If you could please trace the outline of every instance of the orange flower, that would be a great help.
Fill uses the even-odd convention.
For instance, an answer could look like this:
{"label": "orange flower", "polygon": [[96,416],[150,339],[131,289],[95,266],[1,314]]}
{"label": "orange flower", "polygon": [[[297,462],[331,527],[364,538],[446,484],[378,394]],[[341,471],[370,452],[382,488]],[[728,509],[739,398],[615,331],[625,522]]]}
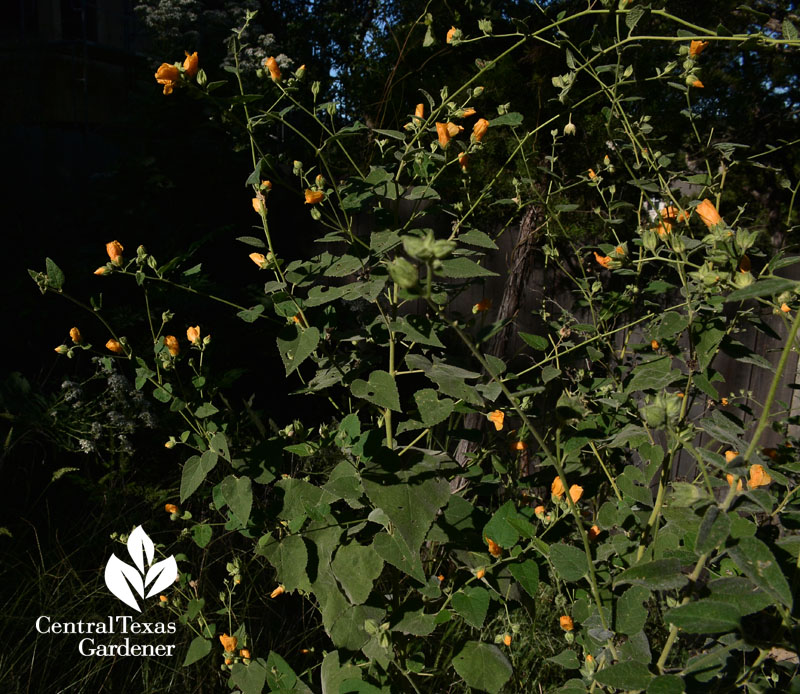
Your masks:
{"label": "orange flower", "polygon": [[111,339],[107,341],[105,347],[110,351],[117,354],[124,354],[124,349],[119,341]]}
{"label": "orange flower", "polygon": [[458,162],[461,167],[462,172],[466,173],[468,168],[469,160],[469,156],[465,152],[461,152],[458,156]]}
{"label": "orange flower", "polygon": [[762,449],[762,454],[771,459],[774,460],[778,458],[778,450],[770,447]]}
{"label": "orange flower", "polygon": [[323,191],[317,191],[309,189],[305,189],[305,204],[309,204],[313,205],[318,203],[324,199],[325,195]]}
{"label": "orange flower", "polygon": [[512,452],[523,451],[528,448],[527,444],[523,441],[517,441],[510,444],[510,449]]}
{"label": "orange flower", "polygon": [[446,37],[446,41],[449,45],[452,42],[453,38],[457,31],[457,29],[453,26],[452,25],[450,29],[447,33]]}
{"label": "orange flower", "polygon": [[492,301],[489,299],[484,299],[479,302],[473,306],[473,313],[484,312],[490,310],[492,306]]}
{"label": "orange flower", "polygon": [[167,596],[163,595],[160,595],[159,597],[159,601],[163,603],[169,602]]}
{"label": "orange flower", "polygon": [[442,582],[445,580],[445,576],[443,574],[439,574],[437,577],[437,579],[440,581],[438,582]]}
{"label": "orange flower", "polygon": [[270,594],[270,598],[275,598],[281,595],[285,592],[285,589],[283,585],[280,585],[274,589]]}
{"label": "orange flower", "polygon": [[156,81],[163,86],[163,94],[167,95],[171,94],[174,88],[178,84],[180,77],[180,72],[178,68],[167,63],[162,63],[155,74]]}
{"label": "orange flower", "polygon": [[570,497],[574,504],[578,502],[582,496],[584,491],[582,487],[578,485],[572,485],[569,490]]}
{"label": "orange flower", "polygon": [[415,117],[419,119],[424,119],[424,115],[425,109],[424,103],[420,103],[416,105],[415,112]]}
{"label": "orange flower", "polygon": [[302,317],[300,313],[298,313],[293,316],[292,317],[292,321],[297,324],[301,324],[302,322]]}
{"label": "orange flower", "polygon": [[164,508],[166,512],[171,514],[179,512],[179,508],[175,504],[167,503]]}
{"label": "orange flower", "polygon": [[785,302],[781,304],[780,309],[781,311],[785,313],[789,313],[791,310],[789,306],[785,303]]}
{"label": "orange flower", "polygon": [[588,175],[590,179],[595,179],[597,176],[594,170],[590,168],[589,170],[588,168]]}
{"label": "orange flower", "polygon": [[595,540],[601,533],[601,529],[596,525],[592,525],[587,532],[588,538],[591,540]]}
{"label": "orange flower", "polygon": [[460,117],[465,118],[466,118],[470,117],[476,114],[476,110],[471,107],[469,107],[465,109],[460,113]]}
{"label": "orange flower", "polygon": [[475,574],[475,575],[477,579],[482,579],[485,575],[485,571],[482,567],[481,569],[477,570]]}
{"label": "orange flower", "polygon": [[749,272],[751,268],[751,262],[747,255],[743,255],[740,260],[738,266],[739,271],[743,273]]}
{"label": "orange flower", "polygon": [[229,665],[233,664],[233,660],[229,658],[224,660],[225,664],[225,665]]}
{"label": "orange flower", "polygon": [[713,203],[709,199],[705,198],[696,208],[697,213],[708,228],[709,228],[723,221],[722,219]]}
{"label": "orange flower", "polygon": [[559,623],[562,630],[569,632],[574,629],[574,623],[571,617],[566,615],[562,615],[559,619]]}
{"label": "orange flower", "polygon": [[493,423],[497,431],[503,430],[504,420],[505,416],[503,412],[499,410],[495,410],[488,415],[488,419]]}
{"label": "orange flower", "polygon": [[266,262],[266,258],[263,254],[254,252],[254,253],[249,254],[249,258],[256,264],[260,267]]}
{"label": "orange flower", "polygon": [[697,88],[704,88],[704,84],[699,79],[695,79],[697,80],[694,80],[691,86]]}
{"label": "orange flower", "polygon": [[454,137],[464,130],[463,126],[460,126],[449,121],[446,125],[448,133],[450,137]]}
{"label": "orange flower", "polygon": [[659,344],[657,340],[653,339],[651,342],[651,348],[654,350],[658,350],[660,345]]}
{"label": "orange flower", "polygon": [[608,256],[602,256],[595,251],[594,254],[596,262],[606,269],[609,269],[611,265],[613,259]]}
{"label": "orange flower", "polygon": [[69,334],[72,340],[76,344],[80,344],[83,340],[81,333],[77,327],[70,328]]}
{"label": "orange flower", "polygon": [[191,344],[195,344],[199,340],[200,336],[200,325],[192,327],[189,327],[186,332],[187,338]]}
{"label": "orange flower", "polygon": [[105,273],[107,269],[105,266],[103,266],[98,268],[92,273],[99,276],[105,274]]}
{"label": "orange flower", "polygon": [[172,335],[167,335],[164,339],[164,343],[172,356],[177,356],[180,352],[180,347],[178,341],[176,337]]}
{"label": "orange flower", "polygon": [[473,136],[476,141],[480,142],[483,138],[487,131],[489,126],[488,120],[481,118],[474,124],[473,129]]}
{"label": "orange flower", "polygon": [[690,57],[694,58],[700,55],[705,49],[709,45],[709,41],[692,40],[690,44],[689,53]]}
{"label": "orange flower", "polygon": [[122,253],[124,249],[122,245],[117,241],[115,240],[106,244],[106,250],[109,257],[112,262],[118,265],[122,264]]}
{"label": "orange flower", "polygon": [[194,51],[191,55],[188,51],[185,51],[186,58],[183,64],[184,70],[190,78],[194,78],[198,72],[199,64],[198,53]]}
{"label": "orange flower", "polygon": [[506,647],[510,646],[512,642],[512,637],[510,634],[506,633],[503,638],[503,642]]}
{"label": "orange flower", "polygon": [[672,224],[666,221],[660,221],[656,227],[655,230],[662,239],[667,235],[671,233],[672,229]]}
{"label": "orange flower", "polygon": [[[735,478],[732,474],[727,474],[726,477],[727,481],[730,486],[733,486]],[[741,479],[739,479],[736,487],[737,491],[742,491],[743,489],[743,483]]]}
{"label": "orange flower", "polygon": [[737,451],[733,450],[729,450],[725,452],[725,458],[728,463],[729,463],[735,459],[739,454]]}
{"label": "orange flower", "polygon": [[54,348],[54,351],[61,355],[66,354],[69,352],[69,348],[65,345],[59,345],[58,347]]}
{"label": "orange flower", "polygon": [[534,512],[536,516],[540,518],[544,516],[546,508],[542,505],[539,505],[535,507]]}
{"label": "orange flower", "polygon": [[451,137],[446,123],[435,122],[435,125],[437,133],[439,143],[442,148],[446,148],[448,144]]}
{"label": "orange flower", "polygon": [[239,652],[240,656],[244,659],[250,659],[251,655],[248,649],[241,649]]}
{"label": "orange flower", "polygon": [[238,640],[236,636],[228,636],[227,633],[223,633],[223,634],[219,636],[219,639],[225,651],[225,652],[232,653],[236,650]]}
{"label": "orange flower", "polygon": [[265,211],[263,195],[259,194],[256,197],[252,198],[252,204],[253,208],[256,213],[260,214]]}
{"label": "orange flower", "polygon": [[770,484],[772,480],[770,476],[761,464],[755,464],[750,467],[749,474],[748,487],[752,489],[762,486],[766,486]]}
{"label": "orange flower", "polygon": [[267,68],[273,81],[278,82],[281,80],[281,71],[278,65],[277,61],[274,57],[270,57],[265,60],[265,65]]}
{"label": "orange flower", "polygon": [[551,484],[551,494],[559,499],[562,498],[565,492],[565,489],[560,477],[556,476]]}
{"label": "orange flower", "polygon": [[494,541],[490,537],[485,537],[488,547],[489,553],[494,557],[498,557],[502,555],[502,550],[500,546]]}
{"label": "orange flower", "polygon": [[691,211],[687,210],[683,210],[685,211],[679,213],[676,219],[678,223],[683,222],[688,222],[689,219],[691,214]]}
{"label": "orange flower", "polygon": [[728,406],[729,402],[729,401],[727,397],[722,397],[720,401],[722,406]]}
{"label": "orange flower", "polygon": [[661,216],[669,220],[676,220],[679,213],[677,208],[673,206],[668,206],[661,210]]}
{"label": "orange flower", "polygon": [[619,256],[623,256],[625,255],[625,251],[623,247],[618,245],[615,249],[615,253]]}

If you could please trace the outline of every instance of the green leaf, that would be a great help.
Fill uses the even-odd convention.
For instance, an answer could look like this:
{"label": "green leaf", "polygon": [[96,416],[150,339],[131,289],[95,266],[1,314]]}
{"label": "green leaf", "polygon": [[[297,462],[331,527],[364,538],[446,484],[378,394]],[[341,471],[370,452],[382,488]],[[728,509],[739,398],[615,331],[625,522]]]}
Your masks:
{"label": "green leaf", "polygon": [[248,309],[243,309],[236,314],[239,318],[248,323],[252,323],[258,319],[265,309],[263,305],[259,304]]}
{"label": "green leaf", "polygon": [[785,18],[782,23],[782,33],[784,38],[791,41],[798,39],[800,36],[798,30],[791,21],[787,18]]}
{"label": "green leaf", "polygon": [[192,537],[194,541],[199,547],[203,548],[207,546],[212,538],[213,534],[213,530],[212,526],[205,524],[197,524],[192,529]]}
{"label": "green leaf", "polygon": [[436,624],[436,615],[432,614],[425,614],[422,609],[410,612],[406,612],[398,623],[394,626],[392,630],[405,634],[417,636],[426,636],[434,631]]}
{"label": "green leaf", "polygon": [[513,669],[507,658],[496,646],[475,641],[469,641],[460,652],[452,661],[454,669],[465,681],[468,686],[493,694],[497,694],[512,675]]}
{"label": "green leaf", "polygon": [[246,665],[239,663],[235,663],[231,668],[231,675],[230,680],[232,685],[236,686],[241,690],[242,694],[261,694],[266,681],[267,670],[259,660]]}
{"label": "green leaf", "polygon": [[401,410],[398,391],[394,377],[385,371],[378,370],[371,372],[368,382],[357,378],[351,385],[351,391],[354,396],[368,401],[380,407],[400,412]]}
{"label": "green leaf", "polygon": [[557,574],[564,580],[568,582],[572,582],[579,581],[588,571],[587,559],[585,553],[577,548],[570,545],[560,544],[555,544],[550,546],[550,558]]}
{"label": "green leaf", "polygon": [[286,376],[290,375],[294,371],[315,351],[320,340],[320,334],[318,329],[312,326],[304,330],[298,325],[293,325],[283,330],[277,340],[278,349],[285,368]]}
{"label": "green leaf", "polygon": [[442,266],[438,273],[445,277],[460,279],[483,277],[498,276],[498,273],[489,270],[485,268],[468,258],[461,256],[440,261]]}
{"label": "green leaf", "polygon": [[509,568],[510,572],[514,578],[527,593],[534,599],[537,598],[539,578],[539,568],[535,561],[531,560],[527,560],[521,564],[512,564]]}
{"label": "green leaf", "polygon": [[374,537],[372,546],[380,557],[390,564],[424,584],[426,580],[418,550],[413,551],[403,539],[390,535],[385,532],[379,532]]}
{"label": "green leaf", "polygon": [[634,585],[623,593],[617,602],[616,619],[616,631],[623,634],[632,635],[642,631],[648,615],[647,609],[642,604],[651,598],[651,591],[642,586]]}
{"label": "green leaf", "polygon": [[490,600],[488,591],[480,586],[466,586],[453,595],[452,602],[454,608],[459,615],[469,624],[474,627],[478,628],[482,627],[487,614]]}
{"label": "green leaf", "polygon": [[211,641],[201,636],[196,636],[190,644],[190,645],[183,663],[183,667],[188,666],[198,661],[210,653],[212,646]]}
{"label": "green leaf", "polygon": [[646,10],[642,5],[636,5],[627,12],[625,16],[625,22],[630,32],[633,32],[634,28],[644,15]]}
{"label": "green leaf", "polygon": [[445,346],[439,339],[436,333],[434,325],[428,319],[423,316],[415,315],[409,315],[391,323],[392,330],[398,330],[404,333],[408,340],[421,344],[443,348]]}
{"label": "green leaf", "polygon": [[219,412],[219,411],[215,406],[210,403],[205,403],[199,406],[195,412],[195,416],[199,418],[203,418],[211,416]]}
{"label": "green leaf", "polygon": [[689,319],[687,315],[672,311],[670,311],[662,315],[661,320],[654,334],[657,338],[662,339],[671,337],[683,331],[689,324]]}
{"label": "green leaf", "polygon": [[495,127],[505,125],[516,126],[522,124],[523,120],[523,114],[516,112],[511,112],[499,116],[489,121],[489,127]]}
{"label": "green leaf", "polygon": [[764,590],[791,610],[793,602],[791,590],[785,576],[770,549],[760,540],[754,537],[743,537],[738,541],[737,545],[729,549],[729,556],[743,573],[757,586]]}
{"label": "green leaf", "polygon": [[580,669],[580,664],[577,655],[572,649],[566,649],[557,655],[552,657],[547,658],[547,661],[554,663],[565,669]]}
{"label": "green leaf", "polygon": [[674,381],[681,376],[680,372],[671,368],[672,360],[670,356],[658,357],[634,367],[633,371],[633,375],[626,389],[626,393],[638,390],[652,390],[659,391],[664,389]]}
{"label": "green leaf", "polygon": [[290,535],[284,538],[279,542],[274,541],[270,534],[259,540],[257,553],[265,557],[276,570],[278,582],[282,584],[287,591],[299,590],[310,591],[311,587],[306,571],[308,560],[308,552],[303,539],[300,535]]}
{"label": "green leaf", "polygon": [[682,588],[688,581],[687,577],[682,574],[680,561],[676,558],[661,559],[636,565],[620,573],[615,580],[615,586],[626,584],[639,585],[654,590],[668,590]]}
{"label": "green leaf", "polygon": [[483,536],[490,538],[502,547],[508,549],[512,547],[519,539],[519,534],[516,528],[508,522],[519,515],[514,506],[513,502],[508,501],[496,511],[483,530]]}
{"label": "green leaf", "polygon": [[46,272],[49,286],[58,291],[62,289],[65,279],[64,273],[53,260],[48,257],[46,260]]}
{"label": "green leaf", "polygon": [[646,689],[650,682],[653,676],[645,665],[641,663],[633,661],[629,661],[612,665],[604,668],[595,673],[595,680],[602,684],[620,689],[629,690],[639,690]]}
{"label": "green leaf", "polygon": [[454,401],[448,398],[438,399],[437,392],[432,389],[423,389],[416,392],[414,396],[422,420],[426,427],[432,427],[447,419],[453,411],[454,407]]}
{"label": "green leaf", "polygon": [[380,576],[383,568],[384,562],[372,547],[361,545],[355,542],[339,547],[331,565],[332,571],[341,585],[351,603],[357,605],[364,603],[371,593],[374,581]]}
{"label": "green leaf", "polygon": [[721,512],[718,506],[712,505],[707,509],[697,535],[694,548],[697,554],[704,554],[710,552],[719,546],[728,538],[731,527],[731,521],[727,514]]}
{"label": "green leaf", "polygon": [[231,458],[228,443],[225,435],[221,432],[217,432],[212,438],[209,445],[211,449],[226,461],[231,462]]}
{"label": "green leaf", "polygon": [[230,475],[221,482],[221,491],[226,502],[233,514],[240,523],[242,527],[246,527],[251,513],[253,498],[250,478],[245,476],[238,478],[234,475]]}
{"label": "green leaf", "polygon": [[726,302],[735,301],[742,301],[758,297],[771,296],[794,289],[798,284],[796,281],[784,278],[768,278],[759,280],[747,287],[733,291],[725,299]]}
{"label": "green leaf", "polygon": [[498,247],[488,234],[474,229],[458,235],[457,240],[461,243],[465,243],[478,247],[496,250]]}
{"label": "green leaf", "polygon": [[527,344],[535,350],[540,351],[546,351],[550,345],[549,341],[544,337],[537,335],[520,332],[517,334]]}
{"label": "green leaf", "polygon": [[672,609],[666,612],[664,616],[665,621],[673,624],[688,633],[695,634],[708,634],[735,631],[739,625],[739,614],[731,608],[730,604],[709,599],[702,599]]}
{"label": "green leaf", "polygon": [[334,650],[327,653],[323,659],[320,674],[322,694],[340,694],[340,686],[347,680],[360,680],[361,676],[360,671],[358,667],[350,663],[340,666],[339,652]]}
{"label": "green leaf", "polygon": [[216,466],[218,460],[218,456],[213,450],[207,450],[200,456],[193,456],[187,460],[184,466],[182,474],[180,492],[180,500],[182,504],[189,496],[191,496],[204,480],[209,472]]}
{"label": "green leaf", "polygon": [[662,675],[654,678],[649,684],[647,688],[647,694],[682,694],[685,690],[683,680],[678,675]]}

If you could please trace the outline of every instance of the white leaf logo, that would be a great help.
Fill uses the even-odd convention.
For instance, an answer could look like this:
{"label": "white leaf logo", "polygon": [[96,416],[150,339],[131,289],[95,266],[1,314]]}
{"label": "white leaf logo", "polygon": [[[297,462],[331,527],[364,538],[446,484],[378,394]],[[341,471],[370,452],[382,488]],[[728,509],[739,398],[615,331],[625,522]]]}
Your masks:
{"label": "white leaf logo", "polygon": [[127,544],[128,553],[136,566],[131,566],[112,554],[105,568],[105,582],[110,591],[123,602],[138,611],[142,611],[133,592],[143,599],[151,597],[173,583],[178,574],[177,564],[173,556],[152,565],[155,552],[154,544],[140,525],[130,534]]}

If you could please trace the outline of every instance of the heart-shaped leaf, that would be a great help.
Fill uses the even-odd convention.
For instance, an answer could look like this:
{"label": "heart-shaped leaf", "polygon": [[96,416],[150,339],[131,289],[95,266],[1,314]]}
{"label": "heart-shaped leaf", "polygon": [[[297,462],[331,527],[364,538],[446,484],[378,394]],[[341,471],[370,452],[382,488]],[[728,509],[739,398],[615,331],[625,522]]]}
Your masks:
{"label": "heart-shaped leaf", "polygon": [[252,493],[251,481],[249,477],[244,477],[238,478],[234,475],[230,475],[223,480],[221,484],[221,491],[230,510],[239,521],[243,527],[247,525],[252,507],[253,496]]}
{"label": "heart-shaped leaf", "polygon": [[401,411],[398,391],[394,377],[385,371],[378,370],[371,372],[368,382],[358,378],[351,384],[351,391],[354,396],[368,401],[383,408],[387,408],[396,411]]}
{"label": "heart-shaped leaf", "polygon": [[454,401],[448,398],[439,399],[435,390],[431,389],[424,389],[415,393],[415,400],[424,424],[429,427],[433,426],[447,419],[453,411],[454,407]]}

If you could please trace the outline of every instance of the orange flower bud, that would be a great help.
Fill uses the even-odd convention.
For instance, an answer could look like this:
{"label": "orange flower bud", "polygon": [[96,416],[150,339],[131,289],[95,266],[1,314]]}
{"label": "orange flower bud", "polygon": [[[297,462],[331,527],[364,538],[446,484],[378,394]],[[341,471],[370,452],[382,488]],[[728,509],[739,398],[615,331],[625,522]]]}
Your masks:
{"label": "orange flower bud", "polygon": [[228,658],[224,660],[225,664],[225,665],[229,665],[233,664],[233,660],[229,658]]}
{"label": "orange flower bud", "polygon": [[488,415],[488,419],[493,423],[497,431],[499,431],[503,429],[505,414],[500,410],[495,410]]}
{"label": "orange flower bud", "polygon": [[285,591],[284,585],[280,585],[274,589],[271,593],[269,598],[276,598],[283,594]]}
{"label": "orange flower bud", "polygon": [[419,119],[424,119],[424,115],[425,109],[424,103],[420,103],[416,105],[414,116]]}
{"label": "orange flower bud", "polygon": [[482,568],[476,571],[475,575],[477,579],[482,579],[485,575],[485,570]]}
{"label": "orange flower bud", "polygon": [[177,356],[180,352],[180,347],[178,341],[176,337],[172,335],[167,335],[164,339],[164,343],[172,356]]}
{"label": "orange flower bud", "polygon": [[720,401],[721,405],[726,406],[728,406],[729,402],[729,399],[726,397],[722,397]]}
{"label": "orange flower bud", "polygon": [[534,512],[537,517],[541,518],[544,516],[546,508],[542,505],[539,505],[535,507]]}
{"label": "orange flower bud", "polygon": [[442,582],[445,580],[445,576],[443,574],[439,574],[437,577],[437,579],[440,581],[438,582]]}
{"label": "orange flower bud", "polygon": [[616,246],[615,251],[616,255],[620,256],[624,256],[625,254],[625,249],[621,246]]}
{"label": "orange flower bud", "polygon": [[106,266],[102,266],[98,268],[92,273],[99,276],[104,274],[107,270]]}
{"label": "orange flower bud", "polygon": [[565,489],[560,477],[556,476],[551,484],[551,494],[559,499],[562,498],[565,492]]}
{"label": "orange flower bud", "polygon": [[659,236],[662,240],[667,235],[671,233],[672,229],[672,224],[666,221],[662,221],[657,225],[655,229]]}
{"label": "orange flower bud", "polygon": [[503,638],[503,642],[506,647],[510,646],[512,642],[512,637],[510,634],[506,633]]}
{"label": "orange flower bud", "polygon": [[173,65],[163,62],[154,75],[157,83],[163,85],[163,94],[167,95],[171,94],[174,88],[178,83],[180,79],[180,72],[178,68]]}
{"label": "orange flower bud", "polygon": [[317,191],[309,189],[305,189],[305,204],[316,204],[323,200],[325,196],[324,191]]}
{"label": "orange flower bud", "polygon": [[705,49],[709,45],[708,41],[693,40],[690,42],[689,55],[690,57],[694,58],[700,55]]}
{"label": "orange flower bud", "polygon": [[264,254],[254,252],[254,253],[249,254],[249,258],[256,264],[260,267],[264,265],[266,261]]}
{"label": "orange flower bud", "polygon": [[200,325],[192,327],[188,327],[186,332],[187,338],[190,343],[195,344],[199,340],[200,336]]}
{"label": "orange flower bud", "polygon": [[446,35],[446,41],[449,45],[452,42],[453,38],[457,31],[457,29],[453,26],[451,26]]}
{"label": "orange flower bud", "polygon": [[704,88],[704,84],[699,79],[695,79],[691,86],[697,88]]}
{"label": "orange flower bud", "polygon": [[748,487],[752,489],[762,486],[766,486],[770,484],[772,480],[770,476],[766,471],[763,466],[759,464],[755,464],[750,467],[749,474]]}
{"label": "orange flower bud", "polygon": [[199,64],[199,60],[197,51],[191,54],[187,51],[185,51],[186,57],[183,64],[184,70],[190,78],[194,78],[198,72]]}
{"label": "orange flower bud", "polygon": [[791,310],[789,306],[785,303],[785,302],[781,304],[780,309],[781,311],[785,313],[789,313]]}
{"label": "orange flower bud", "polygon": [[611,265],[613,259],[608,256],[602,256],[597,252],[595,250],[594,254],[596,262],[604,268],[609,269]]}
{"label": "orange flower bud", "polygon": [[574,629],[574,623],[571,617],[566,615],[564,615],[559,618],[559,623],[562,630],[569,632]]}
{"label": "orange flower bud", "polygon": [[476,114],[476,110],[472,107],[468,107],[461,112],[460,117],[465,118],[470,117]]}
{"label": "orange flower bud", "polygon": [[265,60],[265,65],[267,68],[273,81],[278,82],[281,80],[281,71],[275,58],[271,56]]}
{"label": "orange flower bud", "polygon": [[118,265],[122,263],[122,253],[124,249],[122,245],[117,241],[115,240],[106,244],[106,250],[109,257],[111,261]]}
{"label": "orange flower bud", "polygon": [[242,658],[249,659],[251,658],[251,655],[248,649],[242,649],[238,652]]}
{"label": "orange flower bud", "polygon": [[437,133],[439,143],[442,148],[446,148],[448,144],[451,137],[446,123],[437,122],[435,125]]}
{"label": "orange flower bud", "polygon": [[167,596],[163,595],[160,595],[159,597],[159,601],[163,603],[169,602]]}
{"label": "orange flower bud", "polygon": [[81,333],[77,327],[71,328],[69,333],[72,340],[75,344],[80,344],[83,340]]}
{"label": "orange flower bud", "polygon": [[[730,486],[733,486],[735,479],[733,475],[731,474],[727,474],[726,477],[727,481]],[[737,485],[737,491],[742,491],[743,489],[743,484],[741,479],[739,479]]]}
{"label": "orange flower bud", "polygon": [[595,540],[601,533],[601,529],[596,525],[592,525],[587,532],[588,538],[591,540]]}
{"label": "orange flower bud", "polygon": [[476,141],[480,142],[483,138],[487,131],[489,126],[488,120],[481,118],[474,124],[473,129],[473,136]]}
{"label": "orange flower bud", "polygon": [[510,450],[513,452],[520,452],[526,450],[529,446],[523,441],[515,441],[510,446]]}
{"label": "orange flower bud", "polygon": [[260,186],[261,190],[271,191],[273,187],[271,181],[267,180],[262,180]]}
{"label": "orange flower bud", "polygon": [[484,312],[490,310],[492,306],[492,301],[489,299],[484,299],[479,302],[473,306],[473,313]]}
{"label": "orange flower bud", "polygon": [[725,452],[725,458],[727,462],[730,462],[734,460],[739,454],[737,451],[733,450],[729,450]]}
{"label": "orange flower bud", "polygon": [[500,546],[494,541],[490,537],[485,537],[488,547],[489,553],[494,557],[498,557],[502,555],[502,550]]}
{"label": "orange flower bud", "polygon": [[170,503],[166,503],[164,508],[166,512],[171,514],[180,512],[179,511],[179,507],[174,504]]}
{"label": "orange flower bud", "polygon": [[69,349],[66,345],[60,345],[54,349],[55,352],[61,355],[66,354],[68,353]]}
{"label": "orange flower bud", "polygon": [[464,130],[463,126],[460,126],[449,121],[446,125],[448,133],[451,138],[454,137]]}
{"label": "orange flower bud", "polygon": [[466,173],[468,169],[469,160],[469,156],[465,152],[461,152],[458,156],[458,162],[462,170],[462,172]]}
{"label": "orange flower bud", "polygon": [[594,179],[598,176],[592,168],[588,169],[588,175],[590,179]]}
{"label": "orange flower bud", "polygon": [[107,341],[105,347],[110,351],[117,354],[124,354],[124,349],[119,341],[111,339]]}
{"label": "orange flower bud", "polygon": [[574,504],[578,502],[582,496],[584,491],[582,487],[578,485],[572,485],[569,490],[570,497]]}
{"label": "orange flower bud", "polygon": [[256,197],[252,198],[252,205],[255,212],[261,215],[266,209],[264,205],[264,200],[263,195],[259,194]]}
{"label": "orange flower bud", "polygon": [[654,350],[658,350],[660,346],[657,340],[653,339],[651,342],[651,348]]}
{"label": "orange flower bud", "polygon": [[230,636],[226,634],[228,633],[224,633],[218,637],[219,639],[225,651],[225,652],[232,653],[236,650],[238,640],[236,636]]}

